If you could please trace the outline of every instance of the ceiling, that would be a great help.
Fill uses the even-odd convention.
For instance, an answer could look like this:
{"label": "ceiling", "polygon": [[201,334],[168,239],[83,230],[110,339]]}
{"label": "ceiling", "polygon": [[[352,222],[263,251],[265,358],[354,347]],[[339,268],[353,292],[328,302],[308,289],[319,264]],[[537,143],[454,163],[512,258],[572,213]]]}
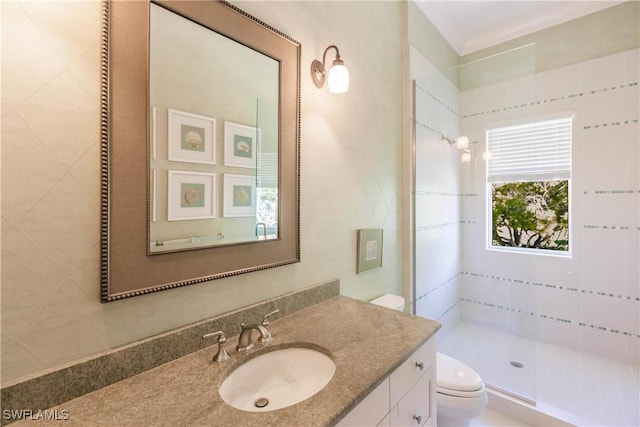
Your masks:
{"label": "ceiling", "polygon": [[560,0],[550,1],[523,1],[509,0],[495,1],[469,0],[465,1],[451,0],[414,0],[420,9],[461,56],[488,47],[607,8],[624,2],[611,0],[593,1],[589,0],[575,1]]}

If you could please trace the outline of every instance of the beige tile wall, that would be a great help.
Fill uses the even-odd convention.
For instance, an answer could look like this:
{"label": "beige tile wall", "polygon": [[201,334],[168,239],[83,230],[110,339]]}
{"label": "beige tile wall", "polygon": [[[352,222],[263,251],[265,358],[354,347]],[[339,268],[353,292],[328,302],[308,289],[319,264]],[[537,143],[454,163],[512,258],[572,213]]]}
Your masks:
{"label": "beige tile wall", "polygon": [[[2,384],[6,384],[26,375],[53,368],[104,350],[335,277],[341,278],[343,294],[366,300],[384,292],[401,292],[400,225],[401,158],[401,4],[393,2],[240,2],[238,6],[302,42],[302,194],[301,215],[302,263],[107,304],[99,304],[99,5],[98,1],[2,1],[2,177],[1,280]],[[338,96],[316,89],[308,79],[308,65],[332,43],[337,44],[353,78],[349,94]],[[385,229],[383,270],[360,275],[355,274],[356,229],[376,225]]]}

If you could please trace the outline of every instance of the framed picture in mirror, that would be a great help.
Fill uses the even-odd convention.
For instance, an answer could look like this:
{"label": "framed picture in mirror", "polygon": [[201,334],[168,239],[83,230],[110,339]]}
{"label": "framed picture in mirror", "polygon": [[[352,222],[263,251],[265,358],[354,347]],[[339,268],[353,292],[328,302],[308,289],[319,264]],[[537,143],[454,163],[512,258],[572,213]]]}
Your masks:
{"label": "framed picture in mirror", "polygon": [[252,168],[256,168],[258,155],[260,149],[261,131],[259,128],[243,125],[231,122],[225,122],[224,128],[225,132],[224,155],[224,162],[225,166],[230,166]]}
{"label": "framed picture in mirror", "polygon": [[168,160],[193,163],[216,164],[216,120],[213,118],[172,109],[168,109],[168,129],[169,141]]}
{"label": "framed picture in mirror", "polygon": [[168,221],[189,220],[207,219],[216,217],[216,205],[215,201],[216,177],[215,173],[169,170],[168,173],[168,210],[167,217]]}
{"label": "framed picture in mirror", "polygon": [[256,212],[256,182],[254,176],[250,176],[230,174],[224,174],[224,217],[240,217],[255,216]]}

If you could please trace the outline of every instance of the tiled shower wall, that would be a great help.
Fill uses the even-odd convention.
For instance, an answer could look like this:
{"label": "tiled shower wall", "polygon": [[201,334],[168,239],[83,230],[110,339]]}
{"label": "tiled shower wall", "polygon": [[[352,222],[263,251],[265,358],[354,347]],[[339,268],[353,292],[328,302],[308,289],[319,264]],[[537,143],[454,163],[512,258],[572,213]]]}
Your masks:
{"label": "tiled shower wall", "polygon": [[443,325],[439,336],[443,336],[456,324],[459,317],[459,305],[460,298],[459,283],[461,275],[460,246],[460,213],[462,196],[459,181],[459,153],[442,139],[442,134],[455,139],[459,134],[459,112],[458,107],[459,91],[442,73],[414,48],[411,52],[412,75],[415,79],[415,171],[415,311],[417,315],[439,320]]}
{"label": "tiled shower wall", "polygon": [[[473,162],[462,165],[462,288],[460,304],[463,318],[488,324],[541,340],[601,355],[629,363],[638,363],[640,342],[640,195],[639,102],[639,50],[635,49],[488,86],[462,91],[460,110],[462,132],[478,143],[472,144]],[[486,250],[486,223],[485,166],[481,155],[485,148],[485,127],[517,119],[541,117],[568,111],[574,115],[571,193],[571,257],[556,257],[500,252]]]}

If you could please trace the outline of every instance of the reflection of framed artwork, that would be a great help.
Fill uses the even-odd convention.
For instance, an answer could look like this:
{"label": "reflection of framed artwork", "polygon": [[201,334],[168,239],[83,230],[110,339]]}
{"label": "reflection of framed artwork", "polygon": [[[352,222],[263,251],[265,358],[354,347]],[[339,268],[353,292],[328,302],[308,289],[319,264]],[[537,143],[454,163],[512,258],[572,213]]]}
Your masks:
{"label": "reflection of framed artwork", "polygon": [[357,233],[357,273],[360,273],[374,270],[382,268],[383,231],[382,229],[360,229]]}
{"label": "reflection of framed artwork", "polygon": [[215,199],[216,177],[215,173],[168,170],[168,221],[188,220],[192,220],[212,218],[216,218],[216,206]]}
{"label": "reflection of framed artwork", "polygon": [[215,138],[216,132],[216,119],[171,109],[168,109],[168,160],[173,161],[195,163],[216,164]]}
{"label": "reflection of framed artwork", "polygon": [[256,212],[256,182],[254,176],[228,174],[224,174],[224,217],[236,217],[255,216]]}
{"label": "reflection of framed artwork", "polygon": [[261,138],[261,130],[257,128],[229,122],[225,122],[225,128],[224,137],[225,141],[224,162],[225,166],[230,166],[256,168],[257,155]]}

